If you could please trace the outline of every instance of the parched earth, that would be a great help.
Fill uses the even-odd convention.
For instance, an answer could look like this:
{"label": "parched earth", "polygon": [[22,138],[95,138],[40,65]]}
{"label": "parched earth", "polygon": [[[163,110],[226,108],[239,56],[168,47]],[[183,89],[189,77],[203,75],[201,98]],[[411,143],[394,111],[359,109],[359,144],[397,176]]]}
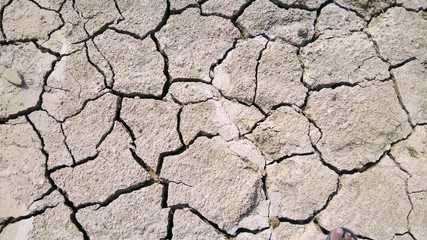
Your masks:
{"label": "parched earth", "polygon": [[427,2],[422,0],[182,0],[0,0],[0,239],[272,239],[324,239],[330,230],[341,225],[350,228],[362,239],[406,240],[427,238]]}

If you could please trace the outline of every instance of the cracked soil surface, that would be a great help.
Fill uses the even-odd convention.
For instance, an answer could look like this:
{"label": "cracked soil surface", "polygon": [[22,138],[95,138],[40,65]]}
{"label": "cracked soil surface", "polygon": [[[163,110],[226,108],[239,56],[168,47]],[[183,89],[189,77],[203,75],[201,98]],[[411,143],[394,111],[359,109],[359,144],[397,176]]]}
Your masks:
{"label": "cracked soil surface", "polygon": [[235,239],[239,240],[324,239],[330,230],[341,225],[350,228],[362,239],[427,240],[427,0],[245,0],[0,0],[0,239],[73,239]]}

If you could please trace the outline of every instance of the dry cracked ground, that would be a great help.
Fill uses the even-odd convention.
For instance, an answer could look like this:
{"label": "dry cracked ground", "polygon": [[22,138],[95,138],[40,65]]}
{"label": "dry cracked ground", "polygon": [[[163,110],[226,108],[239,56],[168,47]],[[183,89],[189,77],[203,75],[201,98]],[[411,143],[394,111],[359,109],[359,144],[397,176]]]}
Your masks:
{"label": "dry cracked ground", "polygon": [[427,238],[427,2],[422,0],[140,0],[0,0],[0,239],[285,239],[323,239],[333,227],[344,226],[353,229],[361,239],[409,240]]}

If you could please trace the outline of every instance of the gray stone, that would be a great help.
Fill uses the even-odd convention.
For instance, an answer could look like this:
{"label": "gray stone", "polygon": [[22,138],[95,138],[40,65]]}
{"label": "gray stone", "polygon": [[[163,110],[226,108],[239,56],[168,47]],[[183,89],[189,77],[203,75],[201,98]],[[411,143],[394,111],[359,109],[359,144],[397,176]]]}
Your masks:
{"label": "gray stone", "polygon": [[180,104],[187,104],[204,102],[210,99],[219,99],[220,94],[216,88],[209,84],[198,82],[175,82],[170,85],[168,92],[172,99]]}
{"label": "gray stone", "polygon": [[166,237],[168,220],[168,209],[161,209],[162,186],[157,184],[152,186],[147,187],[128,193],[122,195],[106,206],[84,208],[78,211],[76,215],[77,219],[92,239],[160,239]]}
{"label": "gray stone", "polygon": [[297,48],[290,45],[279,40],[273,42],[269,42],[266,49],[262,54],[259,64],[257,79],[257,88],[255,102],[257,104],[266,112],[270,111],[273,106],[277,106],[285,103],[299,106],[303,105],[307,90],[300,81],[302,73],[302,69],[297,54]]}
{"label": "gray stone", "polygon": [[320,7],[326,0],[278,0],[278,2],[285,6],[290,7],[302,7],[312,9],[316,9]]}
{"label": "gray stone", "polygon": [[225,60],[218,66],[214,70],[214,76],[212,83],[215,87],[219,89],[222,94],[229,99],[235,99],[248,105],[253,103],[255,95],[257,81],[256,78],[256,69],[260,53],[264,48],[267,42],[267,40],[263,37],[255,37],[257,38],[246,40],[239,40],[237,43],[235,48],[229,52]]}
{"label": "gray stone", "polygon": [[394,7],[372,20],[366,30],[377,44],[381,55],[392,64],[398,64],[412,57],[415,57],[422,61],[427,60],[427,43],[424,38],[427,34],[427,21],[422,17],[422,13],[411,12],[399,7]]}
{"label": "gray stone", "polygon": [[166,0],[160,0],[155,1],[149,0],[142,0],[138,1],[128,0],[118,0],[117,4],[124,19],[116,24],[113,25],[113,27],[123,31],[131,32],[136,34],[140,36],[146,36],[156,28],[162,22],[163,18],[166,14],[167,2]]}
{"label": "gray stone", "polygon": [[309,136],[309,122],[304,116],[291,107],[280,107],[271,114],[265,121],[258,124],[254,131],[252,133],[252,137],[254,142],[258,147],[266,158],[267,162],[271,162],[290,155],[296,154],[309,153],[314,151],[311,145],[311,142]]}
{"label": "gray stone", "polygon": [[364,33],[354,33],[351,35],[343,37],[315,41],[302,49],[301,54],[305,66],[303,80],[306,84],[312,88],[318,88],[335,84],[344,83],[348,83],[352,84],[364,81],[379,80],[383,80],[389,77],[388,64],[384,62],[376,55],[375,48],[373,44]]}
{"label": "gray stone", "polygon": [[221,137],[214,137],[212,140],[205,137],[200,137],[185,151],[181,154],[175,156],[165,157],[161,177],[170,180],[168,196],[168,205],[186,204],[200,212],[203,216],[217,224],[219,228],[224,230],[233,235],[240,226],[253,230],[260,229],[268,226],[268,203],[265,199],[262,189],[262,175],[250,166],[254,165],[246,161],[236,154],[224,146],[225,142]]}
{"label": "gray stone", "polygon": [[408,191],[411,192],[427,191],[427,164],[426,166],[427,158],[427,126],[416,126],[411,135],[405,140],[400,142],[393,146],[391,150],[391,154],[403,169],[405,169],[411,176],[408,181]]}
{"label": "gray stone", "polygon": [[[115,23],[119,19],[123,18],[120,13],[116,7],[115,3],[116,1],[106,0],[94,0],[90,1],[82,0],[75,0],[74,7],[79,13],[85,21],[85,28],[87,32],[91,35],[98,31],[105,26]],[[122,2],[117,0],[117,3]]]}
{"label": "gray stone", "polygon": [[10,83],[18,87],[20,87],[24,85],[25,83],[20,73],[13,68],[5,68],[3,72],[1,77]]}
{"label": "gray stone", "polygon": [[0,124],[0,183],[0,218],[27,216],[33,209],[29,209],[32,203],[50,188],[48,180],[44,177],[45,171],[45,157],[42,153],[40,140],[30,124],[22,117],[15,120],[11,120],[6,124]]}
{"label": "gray stone", "polygon": [[98,99],[89,102],[79,114],[66,120],[63,124],[64,133],[66,137],[66,141],[76,161],[80,161],[91,156],[94,156],[98,151],[98,147],[102,142],[105,135],[113,128],[115,115],[116,115],[118,101],[117,97],[111,94],[106,94]]}
{"label": "gray stone", "polygon": [[47,162],[47,168],[50,169],[60,166],[69,166],[73,164],[73,160],[71,155],[65,143],[65,137],[61,128],[61,124],[51,117],[44,111],[37,111],[28,115],[31,121],[39,132],[44,141],[44,150],[49,154],[49,158]]}
{"label": "gray stone", "polygon": [[312,222],[309,223],[304,225],[297,225],[285,222],[283,222],[277,227],[273,229],[271,238],[269,239],[274,240],[286,239],[290,240],[309,239],[325,239],[326,237],[318,227]]}
{"label": "gray stone", "polygon": [[91,202],[102,202],[118,190],[125,189],[145,181],[149,180],[149,175],[136,161],[132,156],[129,148],[131,148],[131,140],[124,127],[120,124],[116,123],[113,130],[101,145],[98,150],[100,151],[99,156],[95,159],[75,167],[67,167],[54,172],[51,177],[59,187],[66,192],[70,200],[75,204],[81,204]]}
{"label": "gray stone", "polygon": [[316,33],[322,38],[326,39],[332,37],[338,36],[347,35],[351,34],[351,32],[360,31],[366,26],[366,22],[364,22],[362,18],[358,17],[354,12],[346,10],[334,4],[329,4],[322,9],[319,16],[317,20],[316,28],[318,32]]}
{"label": "gray stone", "polygon": [[[134,94],[162,96],[163,86],[166,81],[166,77],[163,73],[164,61],[162,55],[157,50],[154,42],[149,37],[142,41],[127,35],[117,33],[111,30],[108,30],[95,38],[94,41],[99,50],[111,65],[113,73],[113,88],[118,91],[127,94]],[[104,69],[104,72],[111,71],[110,69]]]}
{"label": "gray stone", "polygon": [[208,14],[218,14],[226,17],[231,18],[246,4],[251,1],[249,0],[236,0],[232,1],[226,0],[210,0],[205,2],[201,5],[203,13]]}
{"label": "gray stone", "polygon": [[216,229],[205,222],[196,215],[192,213],[189,209],[184,209],[182,210],[175,210],[173,217],[173,238],[180,240],[188,239],[209,240],[215,239],[218,240],[226,240],[227,238],[221,235]]}
{"label": "gray stone", "polygon": [[[55,60],[54,56],[47,53],[43,53],[36,48],[32,43],[26,43],[22,44],[0,46],[0,72],[1,76],[0,81],[0,119],[7,119],[10,115],[14,115],[33,108],[38,104],[43,88],[45,74],[50,70],[52,62]],[[25,81],[18,88],[15,84],[19,82],[18,75]],[[13,71],[5,69],[13,69]],[[10,83],[11,81],[15,83]]]}
{"label": "gray stone", "polygon": [[46,90],[43,95],[43,101],[42,105],[43,109],[47,110],[51,116],[60,121],[62,121],[69,117],[79,113],[87,101],[95,98],[102,94],[101,91],[105,88],[103,76],[98,72],[94,66],[89,63],[86,53],[82,50],[71,55],[63,57],[55,66],[54,70],[47,79],[47,83]]}
{"label": "gray stone", "polygon": [[39,8],[36,4],[31,1],[21,0],[14,1],[4,9],[2,23],[3,31],[6,36],[7,40],[12,40],[12,41],[28,39],[48,39],[48,35],[53,31],[61,26],[62,21],[58,14],[58,13]]}
{"label": "gray stone", "polygon": [[233,46],[234,39],[239,37],[239,31],[235,28],[231,22],[216,16],[201,16],[198,9],[189,9],[178,15],[172,15],[169,19],[167,24],[156,34],[163,49],[169,58],[169,73],[173,79],[186,78],[199,79],[208,82],[210,81],[209,73],[211,65],[215,63],[222,58],[224,53]]}
{"label": "gray stone", "polygon": [[399,4],[402,4],[405,8],[418,11],[418,10],[425,9],[427,8],[427,2],[426,2],[423,0],[397,0],[398,5]]}
{"label": "gray stone", "polygon": [[[324,166],[317,155],[313,154],[308,156],[297,156],[286,159],[279,163],[275,163],[267,166],[267,191],[271,204],[269,210],[269,216],[276,216],[280,218],[286,218],[296,220],[303,220],[311,217],[325,205],[329,197],[338,187],[338,176],[331,170]],[[283,238],[288,239],[288,237]]]}
{"label": "gray stone", "polygon": [[136,99],[125,98],[122,104],[121,117],[131,128],[135,136],[136,151],[140,158],[154,170],[157,168],[158,160],[161,153],[174,151],[182,146],[177,129],[178,119],[177,117],[179,109],[178,105],[173,103],[150,99]]}
{"label": "gray stone", "polygon": [[408,111],[411,118],[412,123],[416,124],[427,123],[427,62],[422,62],[418,60],[415,60],[404,65],[398,68],[391,70],[396,80],[396,85],[400,94],[403,104]]}
{"label": "gray stone", "polygon": [[365,164],[377,161],[384,152],[389,149],[391,144],[406,137],[411,132],[411,128],[408,122],[408,117],[399,104],[395,91],[390,81],[384,83],[373,81],[365,86],[348,87],[344,86],[338,87],[334,89],[323,89],[318,92],[314,92],[309,96],[305,112],[309,118],[313,120],[322,131],[322,137],[316,145],[318,149],[322,154],[323,159],[328,163],[341,170],[350,170],[363,167]]}
{"label": "gray stone", "polygon": [[414,193],[410,194],[410,198],[412,202],[413,209],[409,215],[409,219],[408,217],[409,222],[410,230],[416,239],[422,239],[426,237],[427,237],[427,231],[425,227],[425,223],[427,218],[427,214],[425,210],[426,208],[427,210],[427,193],[425,190],[424,192]]}
{"label": "gray stone", "polygon": [[276,38],[280,38],[294,45],[302,45],[310,40],[314,34],[314,21],[316,17],[315,11],[308,11],[294,8],[288,9],[280,8],[268,0],[258,0],[249,6],[237,20],[237,23],[251,36],[255,36],[265,34],[269,37],[274,39]]}
{"label": "gray stone", "polygon": [[358,1],[346,0],[336,0],[336,4],[345,8],[355,11],[360,15],[364,17],[366,20],[370,19],[372,15],[375,15],[383,12],[389,7],[395,4],[397,0],[362,0]]}
{"label": "gray stone", "polygon": [[407,217],[412,208],[405,190],[405,182],[406,174],[400,170],[390,158],[386,156],[375,166],[362,173],[355,173],[351,175],[343,175],[340,179],[340,188],[337,194],[323,211],[318,215],[317,219],[320,225],[325,228],[331,230],[338,226],[345,226],[355,231],[355,233],[375,239],[392,239],[396,233],[403,233],[408,231],[407,221]]}

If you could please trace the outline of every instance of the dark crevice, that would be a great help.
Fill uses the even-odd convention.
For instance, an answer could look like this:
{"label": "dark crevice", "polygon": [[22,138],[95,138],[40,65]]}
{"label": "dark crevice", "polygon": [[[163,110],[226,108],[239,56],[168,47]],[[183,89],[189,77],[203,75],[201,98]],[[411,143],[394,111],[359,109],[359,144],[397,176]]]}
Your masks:
{"label": "dark crevice", "polygon": [[[90,65],[91,65],[103,76],[104,86],[105,88],[109,88],[113,86],[111,86],[110,87],[107,81],[107,76],[103,70],[90,59],[90,56],[87,44],[87,42],[84,43],[84,44],[87,61],[88,61]],[[92,43],[96,49],[107,62],[109,65],[110,70],[113,72],[112,70],[112,66],[110,64],[106,59],[105,57],[97,48],[95,44],[92,39]]]}
{"label": "dark crevice", "polygon": [[274,160],[272,161],[267,164],[268,165],[270,165],[276,163],[278,164],[287,159],[298,156],[310,156],[315,154],[315,152],[311,151],[313,152],[296,153],[292,153],[288,155],[278,158],[280,159]]}
{"label": "dark crevice", "polygon": [[[308,11],[315,11],[322,7],[316,8],[311,8],[306,5],[302,3],[297,2],[295,3],[287,4],[282,2],[278,0],[270,0],[270,2],[271,2],[277,6],[277,7],[288,10],[291,9],[298,9]],[[330,2],[332,1],[327,1]],[[302,2],[304,2],[303,0]]]}
{"label": "dark crevice", "polygon": [[407,116],[408,121],[412,128],[416,127],[412,120],[410,114],[408,110],[404,104],[401,94],[398,88],[396,80],[394,75],[390,70],[390,73],[393,85],[394,91],[395,89],[396,96],[401,107],[405,112]]}
{"label": "dark crevice", "polygon": [[162,94],[162,98],[164,98],[167,94],[169,90],[172,80],[172,79],[169,72],[169,58],[167,54],[164,51],[159,41],[156,37],[154,33],[150,35],[150,36],[153,42],[155,43],[157,51],[161,54],[164,61],[164,66],[163,71],[164,75],[166,78],[166,80],[163,86]]}
{"label": "dark crevice", "polygon": [[267,40],[262,50],[260,51],[258,56],[256,60],[257,63],[255,69],[255,87],[254,94],[252,102],[252,104],[255,104],[256,100],[256,98],[258,87],[258,78],[259,68],[264,51],[267,49],[269,41]]}
{"label": "dark crevice", "polygon": [[163,100],[163,97],[159,95],[148,94],[137,92],[124,92],[117,90],[113,89],[109,89],[111,93],[117,96],[124,98],[133,98],[137,97],[141,99],[148,99],[159,100]]}
{"label": "dark crevice", "polygon": [[106,199],[103,201],[99,203],[96,204],[100,205],[94,210],[98,210],[99,209],[107,206],[122,195],[131,193],[135,191],[137,191],[143,188],[145,188],[151,186],[157,182],[153,179],[150,179],[150,180],[142,182],[132,186],[122,189],[117,190]]}
{"label": "dark crevice", "polygon": [[390,66],[389,69],[390,72],[393,68],[394,69],[404,66],[404,65],[413,61],[417,59],[416,57],[411,57],[405,60],[400,63],[395,64]]}
{"label": "dark crevice", "polygon": [[69,200],[68,196],[65,191],[58,187],[50,175],[52,173],[48,170],[47,166],[47,164],[49,160],[49,154],[45,149],[45,143],[43,138],[40,132],[36,127],[35,125],[28,116],[27,114],[25,117],[27,121],[31,126],[38,137],[40,141],[41,147],[40,151],[44,155],[45,159],[44,167],[45,169],[45,177],[48,181],[53,189],[57,190],[63,197],[64,201],[64,204],[70,208],[72,212],[70,215],[70,219],[71,221],[82,234],[84,240],[88,240],[90,239],[85,230],[75,217],[77,210],[73,203]]}
{"label": "dark crevice", "polygon": [[263,118],[254,124],[252,127],[247,133],[243,134],[243,137],[247,135],[252,134],[253,132],[257,127],[268,119],[269,115],[265,114]]}
{"label": "dark crevice", "polygon": [[158,179],[158,174],[155,173],[157,172],[153,170],[149,165],[145,163],[143,159],[139,157],[137,153],[136,153],[134,149],[130,148],[129,149],[133,157],[138,164],[154,179]]}
{"label": "dark crevice", "polygon": [[328,83],[311,86],[309,86],[309,88],[311,91],[315,91],[317,92],[321,90],[326,88],[329,89],[336,89],[336,88],[344,86],[349,87],[354,87],[359,86],[360,82],[353,83],[345,82],[334,82],[332,83]]}
{"label": "dark crevice", "polygon": [[178,112],[177,115],[177,125],[176,130],[178,134],[180,142],[183,145],[185,145],[182,134],[180,130],[181,122],[181,115],[183,108],[184,107],[181,107]]}
{"label": "dark crevice", "polygon": [[[105,140],[108,136],[113,130],[115,126],[115,121],[112,121],[110,128],[102,135],[99,141],[96,145],[95,148],[98,149],[98,148]],[[121,109],[122,99],[123,98],[117,97],[116,100],[115,118],[116,119],[119,114]]]}
{"label": "dark crevice", "polygon": [[[101,72],[101,73],[104,77],[104,83],[107,88],[113,89],[115,81],[115,72],[113,67],[111,63],[104,54],[99,48],[95,42],[94,38],[90,40],[92,43],[97,52],[99,53],[106,62],[111,73],[112,74],[111,79],[111,87],[108,83],[107,74],[103,71],[95,64],[93,64],[96,69]],[[90,61],[88,46],[87,48],[87,43],[85,42],[86,49],[87,53],[87,56],[89,63],[92,63],[91,59]]]}
{"label": "dark crevice", "polygon": [[165,237],[163,238],[160,239],[162,240],[169,240],[173,239],[173,225],[174,227],[173,218],[174,214],[176,209],[171,208],[169,211],[168,215],[167,232]]}
{"label": "dark crevice", "polygon": [[188,5],[183,8],[179,9],[170,9],[170,15],[178,15],[182,13],[188,9],[193,8],[199,8],[200,10],[200,6],[196,3],[193,3]]}
{"label": "dark crevice", "polygon": [[174,150],[160,153],[158,160],[158,162],[156,170],[156,174],[159,176],[160,176],[164,160],[165,157],[178,155],[184,152],[187,148],[185,145],[182,145],[182,146]]}
{"label": "dark crevice", "polygon": [[169,195],[169,182],[166,181],[162,181],[161,184],[163,185],[162,194],[161,207],[164,208],[168,208],[168,203],[167,203]]}
{"label": "dark crevice", "polygon": [[210,81],[211,83],[215,76],[214,69],[224,61],[227,57],[230,52],[236,48],[237,43],[239,39],[235,39],[233,42],[232,47],[226,50],[223,56],[215,62],[216,63],[211,64],[209,72]]}
{"label": "dark crevice", "polygon": [[255,2],[255,0],[249,0],[241,6],[238,11],[237,10],[231,18],[231,20],[236,27],[239,28],[236,24],[237,20],[249,6]]}
{"label": "dark crevice", "polygon": [[68,144],[67,139],[67,135],[66,135],[63,127],[63,123],[59,123],[61,131],[61,135],[62,134],[64,138],[63,142],[68,152],[72,159],[74,165],[75,163],[76,165],[76,161],[74,155],[72,153],[71,149]]}
{"label": "dark crevice", "polygon": [[47,170],[49,174],[53,174],[52,173],[65,168],[74,168],[80,165],[87,163],[87,162],[95,160],[99,155],[99,150],[95,155],[86,157],[87,158],[82,159],[78,161],[77,161],[71,165],[59,165],[51,168]]}

